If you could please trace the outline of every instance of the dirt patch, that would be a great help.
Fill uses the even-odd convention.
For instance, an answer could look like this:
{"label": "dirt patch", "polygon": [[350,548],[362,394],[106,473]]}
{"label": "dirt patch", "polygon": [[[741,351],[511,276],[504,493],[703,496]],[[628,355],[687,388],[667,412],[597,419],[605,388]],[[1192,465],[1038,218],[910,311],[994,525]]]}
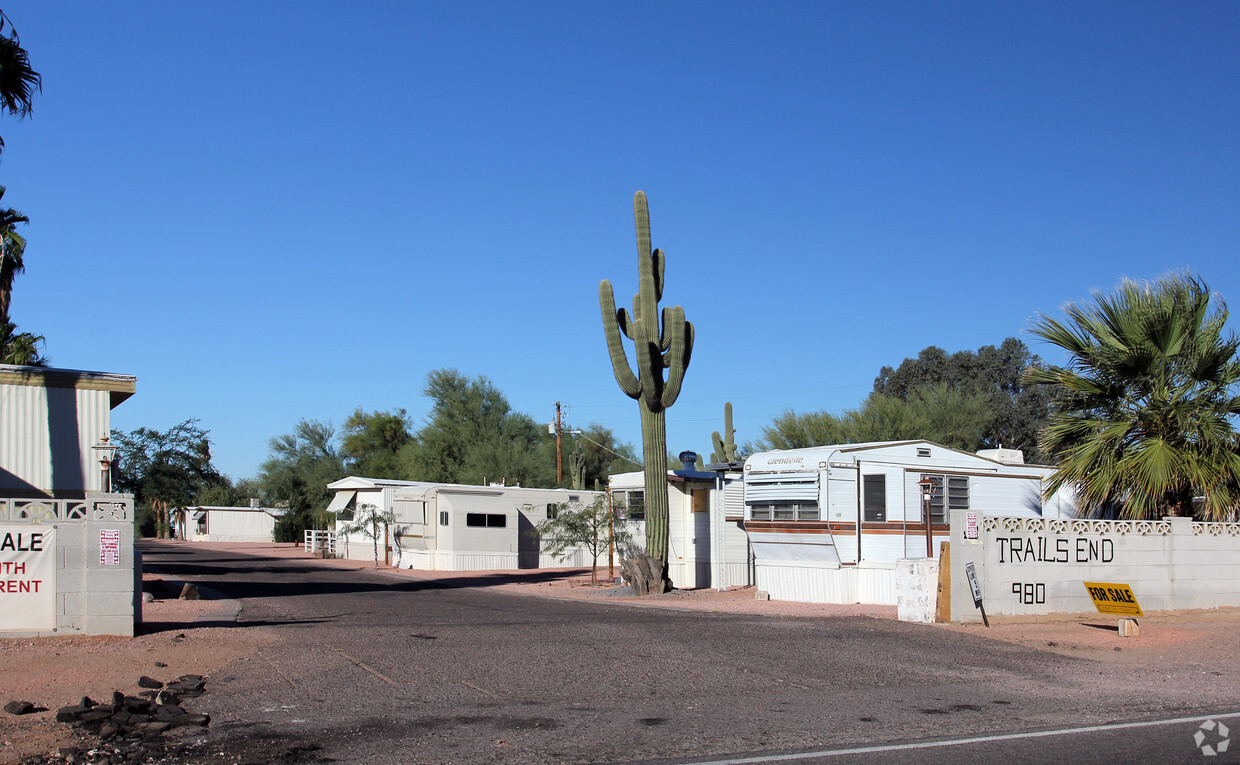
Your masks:
{"label": "dirt patch", "polygon": [[1222,609],[1207,611],[1148,615],[1139,619],[1140,633],[1137,637],[1119,637],[1117,618],[1100,615],[1052,622],[995,624],[988,628],[980,624],[933,626],[946,632],[961,632],[988,639],[1003,641],[1062,655],[1113,663],[1129,663],[1147,666],[1183,666],[1189,663],[1196,666],[1229,665],[1240,650],[1240,609]]}
{"label": "dirt patch", "polygon": [[0,639],[0,702],[23,699],[47,710],[20,716],[0,713],[0,764],[18,763],[26,755],[55,752],[58,747],[88,747],[68,725],[55,723],[57,708],[77,704],[85,695],[95,699],[110,698],[115,689],[131,695],[140,691],[136,680],[144,675],[166,682],[187,674],[209,675],[237,657],[248,655],[273,639],[265,628],[227,628],[196,626],[197,618],[234,614],[237,605],[234,601],[161,599],[144,605],[144,624],[134,638],[69,636],[44,638]]}

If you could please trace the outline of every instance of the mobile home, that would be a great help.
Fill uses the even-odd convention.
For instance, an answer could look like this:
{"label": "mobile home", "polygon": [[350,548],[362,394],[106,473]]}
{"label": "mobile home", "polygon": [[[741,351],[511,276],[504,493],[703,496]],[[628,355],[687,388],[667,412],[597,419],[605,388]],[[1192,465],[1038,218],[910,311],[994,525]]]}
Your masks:
{"label": "mobile home", "polygon": [[[895,603],[894,567],[898,559],[939,555],[940,543],[949,539],[949,512],[957,509],[995,515],[1048,518],[1076,517],[1076,504],[1070,490],[1043,499],[1046,480],[1054,473],[1054,467],[1024,464],[1019,450],[990,450],[974,454],[922,440],[838,445],[765,452],[750,456],[744,467],[745,528],[753,549],[756,585],[776,599],[846,603]],[[922,481],[931,487],[929,529],[924,509]]]}
{"label": "mobile home", "polygon": [[[601,492],[513,487],[501,485],[480,486],[349,477],[328,485],[337,494],[327,510],[338,515],[369,503],[384,511],[391,511],[396,519],[380,546],[386,562],[397,567],[426,570],[510,570],[530,568],[591,566],[589,554],[583,549],[571,550],[559,557],[546,554],[534,528],[560,506],[571,503],[591,504]],[[353,538],[339,547],[349,558],[369,558],[374,554],[370,539]]]}
{"label": "mobile home", "polygon": [[[669,514],[669,576],[674,586],[684,589],[713,587],[719,589],[752,583],[750,547],[744,529],[743,485],[740,472],[729,468],[713,472],[668,470]],[[646,521],[644,473],[639,471],[610,476],[609,484],[615,504],[633,524],[634,542],[644,547]]]}
{"label": "mobile home", "polygon": [[197,542],[272,542],[276,520],[287,511],[280,508],[215,506],[196,506],[185,508],[184,527],[181,531],[182,538]]}

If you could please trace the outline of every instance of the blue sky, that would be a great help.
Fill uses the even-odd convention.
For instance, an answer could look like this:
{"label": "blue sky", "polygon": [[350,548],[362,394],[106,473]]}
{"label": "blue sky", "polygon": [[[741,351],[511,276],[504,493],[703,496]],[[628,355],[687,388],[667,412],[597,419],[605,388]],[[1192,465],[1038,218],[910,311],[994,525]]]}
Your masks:
{"label": "blue sky", "polygon": [[642,188],[650,198],[653,240],[668,256],[665,304],[682,304],[698,335],[682,398],[668,413],[669,449],[707,451],[727,400],[734,402],[738,440],[749,441],[781,411],[840,410],[858,405],[879,370],[934,344],[954,352],[1019,336],[1053,359],[1025,333],[1030,318],[1119,283],[1191,268],[1240,308],[1240,5],[1233,3],[490,3],[86,3],[4,2],[45,85],[30,120],[1,119],[3,201],[28,215],[26,273],[16,280],[11,314],[23,329],[43,334],[54,366],[136,374],[139,393],[113,412],[114,428],[167,427],[193,416],[212,432],[216,464],[235,479],[255,474],[272,438],[306,417],[342,423],[351,411],[405,408],[419,425],[429,406],[420,394],[426,372],[443,366],[491,378],[516,409],[548,422],[562,400],[572,423],[600,422],[639,445],[638,409],[614,383],[601,328],[596,287],[608,277],[623,304],[637,287],[631,195]]}

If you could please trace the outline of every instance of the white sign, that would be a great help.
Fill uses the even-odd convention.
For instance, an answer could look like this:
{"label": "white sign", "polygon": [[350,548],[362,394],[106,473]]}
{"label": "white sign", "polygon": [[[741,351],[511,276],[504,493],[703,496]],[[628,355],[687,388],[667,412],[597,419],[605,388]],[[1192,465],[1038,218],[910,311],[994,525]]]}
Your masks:
{"label": "white sign", "polygon": [[115,529],[100,529],[100,564],[104,566],[120,566],[120,531]]}
{"label": "white sign", "polygon": [[979,540],[978,512],[974,511],[967,511],[966,517],[965,540]]}
{"label": "white sign", "polygon": [[975,565],[972,561],[965,564],[965,571],[968,583],[970,587],[972,596],[976,607],[981,607],[982,599],[982,592],[977,578]]}
{"label": "white sign", "polygon": [[25,524],[21,525],[0,525],[0,631],[51,631],[55,629],[55,526]]}

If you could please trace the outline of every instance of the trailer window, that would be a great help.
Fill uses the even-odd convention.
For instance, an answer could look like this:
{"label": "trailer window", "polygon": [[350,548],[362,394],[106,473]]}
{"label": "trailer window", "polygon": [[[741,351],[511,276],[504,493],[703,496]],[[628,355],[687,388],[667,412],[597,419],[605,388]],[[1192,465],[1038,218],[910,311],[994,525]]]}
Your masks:
{"label": "trailer window", "polygon": [[969,510],[969,481],[968,476],[964,476],[940,474],[931,474],[922,477],[931,479],[934,483],[931,499],[931,518],[933,524],[948,524],[951,510],[960,509]]}
{"label": "trailer window", "polygon": [[817,502],[780,502],[751,505],[751,520],[797,521],[815,521],[821,519]]}
{"label": "trailer window", "polygon": [[882,473],[872,475],[865,475],[863,487],[864,514],[863,518],[865,522],[883,522],[887,521],[886,512],[886,476]]}
{"label": "trailer window", "polygon": [[644,491],[629,491],[625,493],[624,501],[627,512],[627,518],[631,520],[644,520],[646,516],[644,502]]}
{"label": "trailer window", "polygon": [[469,527],[478,527],[501,528],[506,527],[506,516],[502,514],[466,513],[466,525]]}

